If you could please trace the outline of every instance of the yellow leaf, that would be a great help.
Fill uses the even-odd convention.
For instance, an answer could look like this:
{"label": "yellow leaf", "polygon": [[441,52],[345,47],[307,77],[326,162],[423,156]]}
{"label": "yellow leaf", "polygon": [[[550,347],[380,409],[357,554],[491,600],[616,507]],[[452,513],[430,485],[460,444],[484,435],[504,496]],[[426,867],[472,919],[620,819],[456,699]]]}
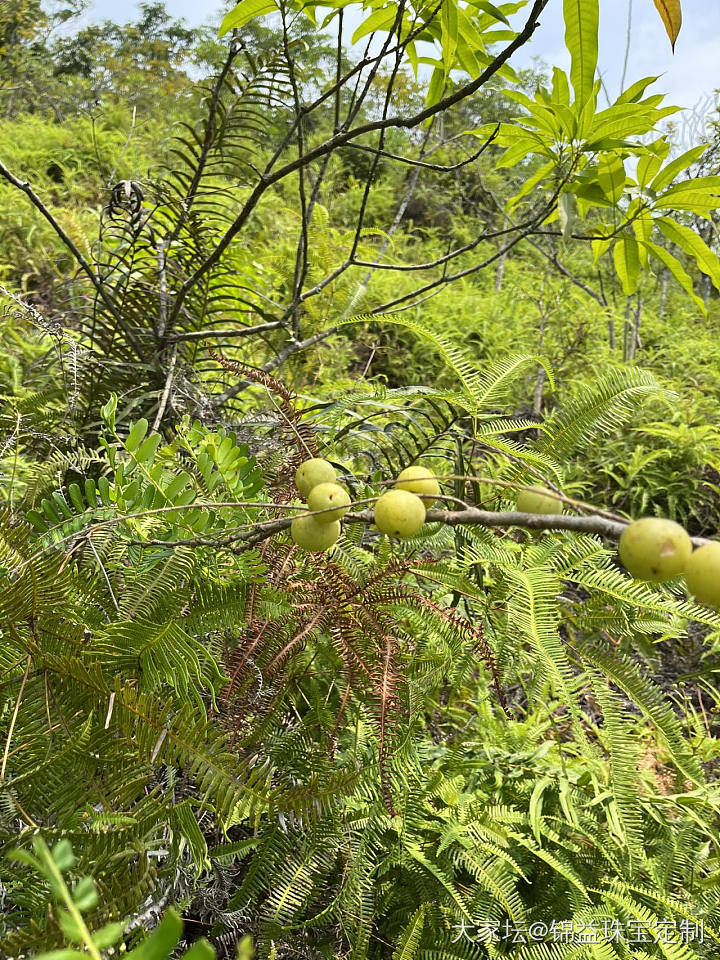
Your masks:
{"label": "yellow leaf", "polygon": [[682,14],[680,0],[654,0],[655,5],[661,17],[672,45],[673,52],[674,52],[675,44],[682,25]]}

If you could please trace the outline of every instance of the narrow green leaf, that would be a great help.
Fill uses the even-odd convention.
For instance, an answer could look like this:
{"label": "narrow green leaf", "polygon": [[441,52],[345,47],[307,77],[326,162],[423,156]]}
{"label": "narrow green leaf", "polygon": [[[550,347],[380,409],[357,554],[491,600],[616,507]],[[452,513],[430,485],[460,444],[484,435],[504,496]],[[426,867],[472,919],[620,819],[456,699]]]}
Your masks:
{"label": "narrow green leaf", "polygon": [[576,107],[583,107],[592,94],[598,57],[599,0],[564,0],[565,44],[571,56],[571,81],[575,94]]}
{"label": "narrow green leaf", "polygon": [[52,524],[56,524],[60,523],[60,516],[53,501],[44,497],[41,501],[40,505],[45,515]]}
{"label": "narrow green leaf", "polygon": [[52,495],[53,500],[60,513],[64,518],[68,519],[72,518],[73,514],[62,495],[55,490]]}
{"label": "narrow green leaf", "polygon": [[536,187],[548,178],[553,172],[556,166],[555,161],[551,161],[538,168],[534,174],[526,179],[520,189],[507,203],[507,209],[509,213],[516,207],[521,200],[535,191]]}
{"label": "narrow green leaf", "polygon": [[48,524],[42,514],[35,510],[29,510],[26,514],[26,520],[32,524],[33,528],[40,532],[45,532],[48,528]]}
{"label": "narrow green leaf", "polygon": [[394,951],[392,960],[413,960],[416,956],[420,941],[424,925],[425,915],[425,904],[422,904],[413,914],[407,924],[402,934],[398,948]]}
{"label": "narrow green leaf", "polygon": [[444,87],[446,76],[445,72],[442,68],[436,67],[432,74],[428,89],[426,100],[427,106],[433,106],[441,99]]}
{"label": "narrow green leaf", "polygon": [[84,483],[85,496],[88,504],[91,507],[97,506],[98,501],[96,485],[92,478],[87,478]]}
{"label": "narrow green leaf", "polygon": [[556,66],[553,69],[553,84],[552,97],[553,101],[567,107],[570,107],[570,90],[567,76],[565,72]]}
{"label": "narrow green leaf", "polygon": [[688,201],[698,205],[703,205],[710,209],[715,209],[720,203],[720,176],[701,177],[679,183],[669,187],[662,195],[657,198],[656,205],[663,207],[672,207]]}
{"label": "narrow green leaf", "polygon": [[616,242],[613,253],[616,270],[624,292],[626,296],[632,296],[637,290],[640,271],[640,260],[637,239],[633,236],[624,233]]}
{"label": "narrow green leaf", "polygon": [[622,157],[616,153],[605,153],[600,156],[598,167],[598,179],[601,187],[606,195],[615,205],[623,194],[626,181],[626,173]]}
{"label": "narrow green leaf", "polygon": [[354,44],[363,37],[378,30],[386,30],[392,26],[397,16],[397,4],[391,3],[376,10],[364,21],[358,26],[352,36],[351,42]]}
{"label": "narrow green leaf", "polygon": [[441,44],[443,52],[443,62],[447,74],[453,68],[458,42],[458,16],[456,0],[443,0],[441,11]]}
{"label": "narrow green leaf", "polygon": [[720,261],[717,256],[697,233],[690,228],[669,218],[661,217],[655,221],[664,235],[695,260],[699,269],[710,277],[716,289],[720,290]]}
{"label": "narrow green leaf", "polygon": [[117,394],[112,393],[105,405],[101,408],[100,413],[103,420],[109,427],[113,431],[115,427],[115,416],[117,408],[118,400]]}
{"label": "narrow green leaf", "polygon": [[644,243],[650,254],[662,263],[670,272],[674,278],[688,294],[701,312],[706,315],[706,308],[702,299],[695,294],[694,288],[692,280],[677,259],[661,246],[651,242]]}
{"label": "narrow green leaf", "polygon": [[653,190],[658,193],[671,185],[676,177],[680,174],[687,171],[707,150],[707,145],[703,144],[690,149],[679,156],[662,168],[652,181],[650,185]]}
{"label": "narrow green leaf", "polygon": [[494,18],[503,22],[508,26],[510,26],[510,22],[502,11],[496,6],[486,0],[471,0],[472,5],[484,11],[489,14]]}
{"label": "narrow green leaf", "polygon": [[100,477],[97,482],[97,487],[102,503],[106,506],[111,506],[112,504],[110,485],[107,477]]}

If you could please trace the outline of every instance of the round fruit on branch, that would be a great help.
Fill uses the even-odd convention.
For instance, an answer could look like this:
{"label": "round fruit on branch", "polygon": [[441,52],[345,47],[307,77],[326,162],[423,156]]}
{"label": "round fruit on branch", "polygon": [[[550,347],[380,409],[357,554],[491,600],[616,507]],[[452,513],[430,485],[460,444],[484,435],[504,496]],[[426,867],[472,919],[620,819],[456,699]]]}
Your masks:
{"label": "round fruit on branch", "polygon": [[293,518],[290,526],[291,536],[296,545],[309,552],[316,553],[324,552],[334,545],[339,538],[341,530],[340,524],[337,520],[326,523],[318,523],[316,518],[308,514],[302,514]]}
{"label": "round fruit on branch", "polygon": [[712,607],[720,607],[720,542],[714,542],[700,547],[692,553],[686,564],[685,573],[685,581],[690,592],[699,602]]}
{"label": "round fruit on branch", "polygon": [[349,494],[344,488],[335,483],[324,482],[314,486],[307,498],[307,502],[311,511],[326,511],[319,514],[313,518],[319,523],[325,524],[340,520],[348,511],[351,501]]}
{"label": "round fruit on branch", "polygon": [[547,515],[558,515],[562,513],[563,507],[562,501],[553,496],[548,488],[540,486],[535,486],[520,492],[516,501],[516,510],[521,513],[527,513]]}
{"label": "round fruit on branch", "polygon": [[692,552],[692,543],[688,534],[680,525],[671,520],[651,517],[641,519],[630,524],[621,535],[618,548],[621,561],[629,572],[635,579],[647,581],[660,582],[673,579],[683,573]]}
{"label": "round fruit on branch", "polygon": [[298,468],[295,475],[295,485],[302,496],[307,498],[314,487],[322,483],[334,483],[336,479],[336,471],[328,461],[321,458],[312,458],[302,463]]}
{"label": "round fruit on branch", "polygon": [[420,465],[413,465],[403,470],[399,475],[394,489],[404,490],[421,497],[425,505],[426,509],[430,509],[435,500],[441,493],[440,485],[435,475],[427,468]]}
{"label": "round fruit on branch", "polygon": [[382,495],[378,500],[375,506],[373,516],[375,524],[380,531],[392,537],[403,538],[412,536],[420,530],[425,521],[426,512],[424,503],[418,496],[405,490],[393,489]]}

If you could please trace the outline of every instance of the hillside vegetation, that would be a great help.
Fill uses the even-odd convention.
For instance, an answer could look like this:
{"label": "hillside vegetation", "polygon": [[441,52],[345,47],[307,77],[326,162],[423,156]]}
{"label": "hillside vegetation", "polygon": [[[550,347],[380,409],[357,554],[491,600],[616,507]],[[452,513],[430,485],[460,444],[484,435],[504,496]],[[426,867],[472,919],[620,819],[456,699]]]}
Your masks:
{"label": "hillside vegetation", "polygon": [[[720,386],[719,133],[711,117],[703,143],[677,144],[677,110],[640,77],[610,103],[597,76],[598,0],[562,0],[571,71],[517,68],[550,1],[333,4],[243,0],[218,24],[192,30],[155,3],[142,4],[134,23],[86,23],[81,1],[10,0],[0,17],[0,957],[273,960],[691,960],[716,957],[720,948],[720,545]],[[655,1],[672,44],[681,26],[678,0]]]}

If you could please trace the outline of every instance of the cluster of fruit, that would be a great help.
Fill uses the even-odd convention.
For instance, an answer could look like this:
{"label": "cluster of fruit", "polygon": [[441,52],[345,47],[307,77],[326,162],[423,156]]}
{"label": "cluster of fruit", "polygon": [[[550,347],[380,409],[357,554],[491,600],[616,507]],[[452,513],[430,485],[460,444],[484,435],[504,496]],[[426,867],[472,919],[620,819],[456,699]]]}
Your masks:
{"label": "cluster of fruit", "polygon": [[711,606],[720,606],[720,542],[706,544],[694,550],[689,536],[683,527],[673,521],[660,518],[644,518],[630,524],[622,534],[619,545],[619,556],[628,571],[635,579],[658,582],[662,582],[683,575],[689,591],[701,603]]}
{"label": "cluster of fruit", "polygon": [[[676,522],[666,519],[650,517],[631,522],[622,534],[619,543],[619,555],[623,564],[633,578],[641,581],[664,582],[683,575],[689,591],[699,602],[709,606],[720,607],[720,542],[706,544],[695,550],[687,532]],[[552,497],[546,488],[537,487],[521,492],[516,502],[518,512],[556,514],[562,511],[562,501]]]}
{"label": "cluster of fruit", "polygon": [[[644,581],[663,582],[684,575],[689,592],[702,604],[720,607],[720,542],[703,545],[695,551],[688,533],[675,521],[659,518],[645,518],[628,524],[619,541],[619,558],[633,578]],[[335,470],[325,459],[313,458],[303,463],[296,472],[295,483],[312,513],[301,514],[292,520],[291,535],[296,544],[311,552],[322,552],[330,548],[340,537],[340,521],[347,512],[351,502],[348,492],[336,482]],[[416,465],[401,471],[392,489],[380,496],[374,507],[374,523],[381,532],[396,538],[410,537],[418,533],[425,521],[426,511],[440,494],[439,481],[428,468]],[[516,500],[516,510],[521,513],[556,515],[562,513],[563,503],[546,488],[536,486],[521,491]]]}
{"label": "cluster of fruit", "polygon": [[[298,515],[291,523],[291,537],[296,544],[309,552],[322,552],[330,548],[340,536],[340,521],[347,512],[351,502],[348,492],[338,484],[334,468],[325,459],[313,458],[301,464],[296,473],[295,484],[312,512]],[[440,494],[440,485],[432,472],[421,466],[411,466],[400,473],[394,487],[377,500],[374,510],[374,523],[381,532],[396,538],[410,537],[417,533],[425,522],[426,511]]]}

